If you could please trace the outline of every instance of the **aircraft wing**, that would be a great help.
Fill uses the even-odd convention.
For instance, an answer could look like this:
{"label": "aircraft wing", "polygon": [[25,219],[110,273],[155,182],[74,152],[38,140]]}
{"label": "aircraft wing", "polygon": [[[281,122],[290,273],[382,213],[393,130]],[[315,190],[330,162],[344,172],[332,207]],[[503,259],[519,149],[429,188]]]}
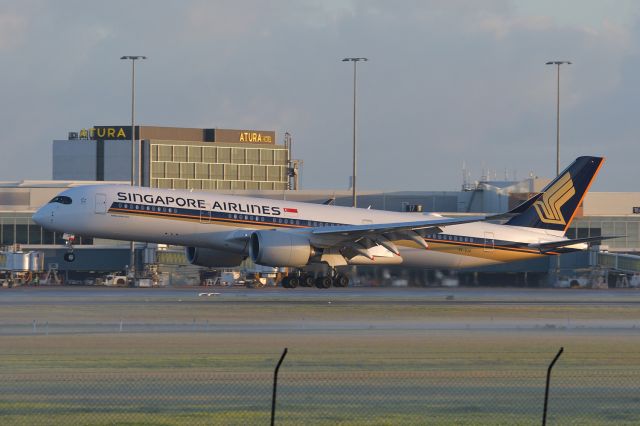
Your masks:
{"label": "aircraft wing", "polygon": [[623,236],[595,236],[593,237],[588,237],[572,239],[558,241],[552,242],[547,242],[535,244],[528,244],[527,247],[537,249],[542,253],[548,252],[560,248],[577,244],[584,243],[599,242],[603,240],[610,239],[619,238]]}
{"label": "aircraft wing", "polygon": [[334,226],[328,227],[318,227],[311,230],[311,240],[314,244],[327,247],[341,245],[350,248],[357,253],[370,257],[367,250],[372,247],[378,245],[382,246],[396,254],[400,254],[392,240],[402,239],[411,240],[428,249],[427,243],[422,239],[425,235],[442,232],[441,226],[449,226],[486,220],[486,216],[477,216],[475,217],[431,219],[422,221],[391,223]]}

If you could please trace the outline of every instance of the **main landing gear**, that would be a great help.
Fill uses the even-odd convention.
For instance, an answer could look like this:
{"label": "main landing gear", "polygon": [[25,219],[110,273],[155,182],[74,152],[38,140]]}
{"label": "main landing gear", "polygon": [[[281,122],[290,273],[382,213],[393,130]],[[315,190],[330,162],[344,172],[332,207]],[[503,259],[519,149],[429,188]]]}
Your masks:
{"label": "main landing gear", "polygon": [[75,241],[75,236],[71,234],[65,234],[67,233],[63,234],[63,239],[65,240],[65,244],[67,248],[67,252],[64,255],[64,260],[67,262],[71,262],[75,261],[76,256],[73,250],[73,245]]}
{"label": "main landing gear", "polygon": [[282,280],[282,286],[285,288],[295,288],[299,286],[304,287],[312,287],[314,284],[314,277],[309,274],[301,274],[299,275],[291,275],[285,276]]}
{"label": "main landing gear", "polygon": [[333,287],[347,287],[349,283],[349,277],[346,275],[337,273],[332,269],[329,275],[319,275],[314,278],[312,274],[288,275],[282,279],[282,286],[285,288],[295,288],[299,286],[304,287],[312,287],[314,286],[320,289],[325,289]]}

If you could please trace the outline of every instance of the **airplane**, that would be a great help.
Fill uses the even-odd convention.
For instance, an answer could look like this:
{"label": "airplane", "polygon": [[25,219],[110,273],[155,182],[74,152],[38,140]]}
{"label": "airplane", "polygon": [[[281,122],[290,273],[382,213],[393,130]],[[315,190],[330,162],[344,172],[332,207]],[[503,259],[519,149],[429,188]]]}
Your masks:
{"label": "airplane", "polygon": [[[284,287],[311,286],[322,288],[347,286],[350,278],[337,269],[349,265],[403,265],[409,267],[461,269],[530,259],[586,249],[588,244],[612,237],[605,236],[569,239],[565,234],[604,161],[602,157],[583,156],[578,158],[538,194],[503,215],[448,218],[436,213],[405,213],[219,194],[212,192],[164,189],[111,184],[78,186],[63,191],[33,215],[33,220],[48,230],[74,235],[185,246],[187,258],[191,264],[210,267],[235,267],[248,257],[256,264],[275,267],[290,267],[299,272],[283,279]],[[329,273],[315,277],[307,271],[317,264],[328,266]],[[74,261],[72,245],[64,260]]]}

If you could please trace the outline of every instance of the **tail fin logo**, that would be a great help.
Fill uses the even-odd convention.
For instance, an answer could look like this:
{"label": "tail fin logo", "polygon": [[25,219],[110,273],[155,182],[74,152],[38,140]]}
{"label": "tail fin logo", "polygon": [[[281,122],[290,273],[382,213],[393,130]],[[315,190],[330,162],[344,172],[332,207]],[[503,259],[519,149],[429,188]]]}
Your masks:
{"label": "tail fin logo", "polygon": [[534,203],[534,207],[540,219],[544,223],[549,224],[566,225],[566,221],[562,214],[561,210],[562,206],[568,202],[576,193],[570,173],[566,173],[550,188],[543,194],[541,198]]}

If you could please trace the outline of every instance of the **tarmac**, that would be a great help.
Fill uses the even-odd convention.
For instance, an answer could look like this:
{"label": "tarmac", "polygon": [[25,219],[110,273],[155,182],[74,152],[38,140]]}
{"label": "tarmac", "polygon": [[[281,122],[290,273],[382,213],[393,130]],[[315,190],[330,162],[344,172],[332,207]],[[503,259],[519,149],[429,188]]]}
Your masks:
{"label": "tarmac", "polygon": [[456,331],[512,332],[558,330],[574,333],[640,333],[640,290],[632,289],[593,290],[581,289],[444,288],[366,288],[362,287],[331,289],[300,288],[294,289],[271,288],[253,289],[233,287],[127,288],[88,287],[23,287],[0,290],[0,336],[39,333],[108,333],[125,331],[139,333],[198,332],[309,333],[313,332]]}
{"label": "tarmac", "polygon": [[361,287],[323,289],[309,288],[286,289],[273,287],[253,289],[242,287],[181,287],[133,288],[90,286],[40,287],[29,286],[9,289],[0,289],[0,305],[19,303],[46,303],[83,304],[88,302],[105,303],[127,299],[134,301],[142,299],[150,301],[193,300],[204,297],[214,297],[218,299],[238,301],[242,300],[267,302],[276,301],[304,302],[333,300],[355,303],[396,303],[404,301],[419,304],[498,303],[522,304],[640,304],[640,289],[598,289],[512,288],[478,287],[472,288]]}

